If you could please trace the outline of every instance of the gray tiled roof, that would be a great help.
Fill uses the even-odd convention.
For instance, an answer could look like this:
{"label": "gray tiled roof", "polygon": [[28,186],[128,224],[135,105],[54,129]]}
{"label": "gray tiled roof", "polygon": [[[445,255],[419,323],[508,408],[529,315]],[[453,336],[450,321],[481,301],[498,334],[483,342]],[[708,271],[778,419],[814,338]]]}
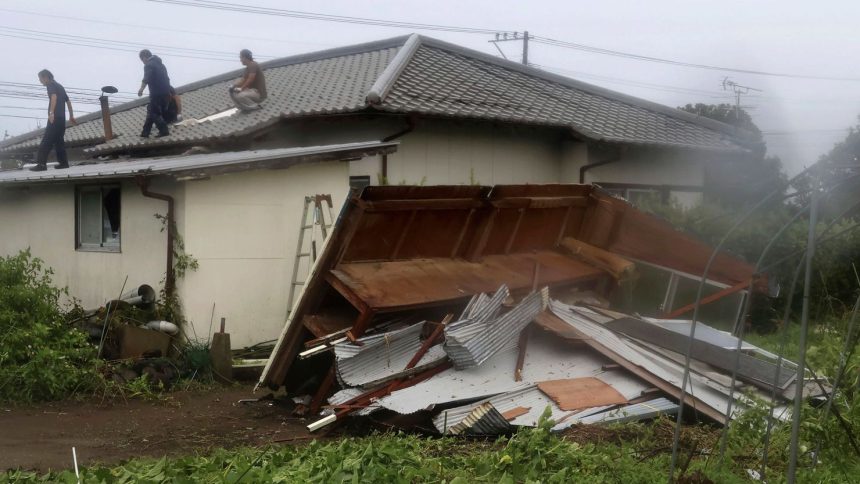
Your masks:
{"label": "gray tiled roof", "polygon": [[[619,142],[677,146],[701,149],[740,151],[745,142],[727,125],[676,110],[433,39],[413,35],[275,60],[263,64],[269,96],[260,111],[237,114],[192,126],[173,126],[170,137],[142,139],[138,136],[145,116],[146,99],[139,100],[112,108],[113,140],[103,144],[102,122],[98,112],[79,118],[80,125],[66,129],[66,142],[72,146],[89,146],[86,152],[95,155],[159,146],[199,144],[248,135],[271,125],[284,118],[312,114],[354,112],[373,108],[390,112],[479,119],[567,127],[591,139]],[[242,73],[238,70],[176,89],[182,96],[184,117],[202,118],[233,107],[226,88]],[[0,152],[32,151],[37,147],[42,132],[36,131],[0,142]]]}
{"label": "gray tiled roof", "polygon": [[589,138],[608,141],[669,145],[734,151],[738,146],[729,135],[683,118],[675,113],[667,114],[619,99],[618,95],[611,97],[584,89],[592,86],[564,84],[460,53],[422,44],[400,75],[380,107],[386,110],[470,118],[486,118],[510,122],[568,126]]}

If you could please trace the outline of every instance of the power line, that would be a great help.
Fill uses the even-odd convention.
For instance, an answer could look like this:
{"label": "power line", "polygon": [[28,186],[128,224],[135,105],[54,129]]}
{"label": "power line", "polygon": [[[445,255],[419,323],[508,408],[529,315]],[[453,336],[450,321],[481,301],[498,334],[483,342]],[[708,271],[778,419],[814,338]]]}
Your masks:
{"label": "power line", "polygon": [[[149,48],[153,47],[166,50],[165,54],[175,57],[180,57],[196,59],[229,62],[236,62],[237,57],[236,53],[175,47],[157,44],[129,42],[90,37],[62,34],[3,26],[0,26],[0,36],[5,37],[44,42],[104,49],[118,51],[138,53],[141,48]],[[273,58],[270,56],[260,55],[259,58]]]}
{"label": "power line", "polygon": [[185,34],[202,35],[220,38],[229,38],[291,44],[296,44],[315,45],[325,47],[329,47],[334,44],[328,44],[312,42],[294,41],[279,39],[226,34],[226,33],[179,29],[174,29],[156,26],[147,26],[135,24],[117,22],[95,19],[91,19],[62,15],[57,15],[38,12],[27,11],[12,9],[0,8],[0,11],[28,15],[65,20],[69,20],[125,27],[137,28],[152,31],[152,30]]}
{"label": "power line", "polygon": [[409,22],[327,14],[282,9],[262,7],[252,5],[204,0],[189,1],[185,0],[146,0],[151,2],[195,7],[200,8],[275,16],[334,22],[423,30],[428,30],[492,35],[500,30],[492,29]]}
{"label": "power line", "polygon": [[537,43],[553,46],[567,48],[592,53],[619,57],[642,61],[653,62],[677,66],[748,74],[755,75],[798,79],[815,80],[858,82],[860,78],[821,76],[786,73],[781,73],[703,64],[680,61],[608,49],[543,37],[533,36],[532,40]]}
{"label": "power line", "polygon": [[[244,4],[204,0],[145,0],[151,2],[217,10],[334,22],[403,28],[422,30],[429,30],[494,35],[504,30],[433,24],[428,24],[348,16],[344,16],[262,7]],[[766,76],[799,79],[853,82],[859,82],[860,78],[824,76],[772,72],[688,62],[602,48],[594,46],[539,36],[530,36],[529,39],[541,44],[577,50],[590,53],[684,67]]]}

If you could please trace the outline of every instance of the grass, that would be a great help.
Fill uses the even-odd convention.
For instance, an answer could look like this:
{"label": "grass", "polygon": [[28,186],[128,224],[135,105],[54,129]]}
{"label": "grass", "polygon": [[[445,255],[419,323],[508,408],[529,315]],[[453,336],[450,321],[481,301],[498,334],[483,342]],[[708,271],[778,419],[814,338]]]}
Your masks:
{"label": "grass", "polygon": [[[564,435],[551,433],[549,420],[534,429],[524,429],[512,436],[491,440],[470,440],[459,438],[429,438],[401,433],[389,433],[324,442],[314,441],[304,446],[277,446],[216,451],[210,454],[170,459],[135,459],[116,466],[98,466],[81,469],[83,483],[198,483],[272,482],[277,483],[310,482],[333,483],[537,483],[641,483],[664,482],[667,478],[671,448],[672,422],[667,419],[647,424],[638,423],[615,426],[584,426],[575,428]],[[678,482],[748,482],[747,468],[757,468],[757,457],[747,444],[749,436],[740,431],[730,447],[730,454],[720,467],[713,456],[718,430],[706,425],[686,428],[682,436],[681,474]],[[859,463],[825,461],[815,470],[809,470],[807,460],[801,471],[800,482],[841,482],[860,471]],[[31,472],[13,471],[0,476],[0,482],[77,482],[72,470],[39,475]],[[784,441],[777,437],[773,461],[777,467],[770,469],[769,482],[782,482],[784,454],[779,448]]]}

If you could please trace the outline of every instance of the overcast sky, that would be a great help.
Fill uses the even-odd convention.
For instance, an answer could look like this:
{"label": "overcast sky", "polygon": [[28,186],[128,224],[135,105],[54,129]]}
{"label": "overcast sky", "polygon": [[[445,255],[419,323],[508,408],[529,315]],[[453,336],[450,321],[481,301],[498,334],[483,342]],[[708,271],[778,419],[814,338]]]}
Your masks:
{"label": "overcast sky", "polygon": [[[860,78],[859,1],[732,0],[712,1],[684,0],[523,1],[383,0],[368,1],[238,0],[241,4],[327,14],[510,31],[527,30],[534,35],[605,49],[698,64],[798,75],[838,78]],[[413,30],[222,11],[139,0],[0,0],[0,66],[0,136],[20,134],[35,128],[46,102],[43,89],[9,83],[37,84],[36,72],[47,67],[66,88],[95,89],[113,84],[127,97],[136,95],[143,68],[135,53],[145,46],[163,58],[175,86],[241,67],[235,54],[242,48],[250,48],[260,60],[401,35]],[[782,158],[789,172],[797,172],[842,139],[860,114],[860,82],[799,79],[674,66],[547,45],[532,42],[528,61],[545,69],[625,93],[672,106],[694,103],[734,102],[732,96],[720,87],[724,78],[761,90],[741,98],[765,136],[770,152]],[[499,56],[487,34],[414,30],[420,33]],[[76,107],[81,112],[95,110],[95,94],[82,93]],[[508,58],[519,61],[521,43],[499,44]],[[65,45],[48,40],[103,46]],[[28,92],[43,96],[35,100]]]}

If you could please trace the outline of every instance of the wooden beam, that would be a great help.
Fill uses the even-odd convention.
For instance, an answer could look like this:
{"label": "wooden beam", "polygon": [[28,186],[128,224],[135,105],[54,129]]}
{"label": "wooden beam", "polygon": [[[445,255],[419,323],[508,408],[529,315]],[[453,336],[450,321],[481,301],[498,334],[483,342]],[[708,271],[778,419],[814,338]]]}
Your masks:
{"label": "wooden beam", "polygon": [[347,285],[339,278],[329,271],[325,275],[325,280],[354,307],[360,312],[366,312],[370,309],[367,304]]}
{"label": "wooden beam", "polygon": [[[745,289],[750,286],[750,281],[744,281],[724,289],[701,299],[700,306],[712,303],[722,298],[733,294]],[[682,315],[694,309],[695,307],[695,302],[677,309],[671,312],[664,317],[667,319],[672,319]]]}
{"label": "wooden beam", "polygon": [[452,258],[456,257],[457,253],[458,253],[468,229],[471,221],[475,212],[475,209],[471,209],[468,214],[462,228],[461,229],[455,244],[451,252],[450,257]]}
{"label": "wooden beam", "polygon": [[518,209],[518,217],[513,229],[511,231],[505,246],[505,254],[509,254],[517,235],[526,210],[523,208]]}
{"label": "wooden beam", "polygon": [[492,229],[499,211],[497,209],[491,211],[478,230],[478,234],[472,247],[470,247],[466,259],[471,262],[474,262],[480,260],[486,247]]}
{"label": "wooden beam", "polygon": [[529,332],[531,327],[531,323],[522,330],[519,336],[518,347],[518,354],[514,377],[515,381],[518,382],[522,381],[522,372],[524,365],[526,354],[529,337]]}
{"label": "wooden beam", "polygon": [[434,330],[428,338],[424,340],[424,341],[419,349],[410,361],[406,364],[405,371],[414,368],[421,359],[434,344],[438,340],[447,324],[453,319],[454,315],[449,312],[442,321]]}
{"label": "wooden beam", "polygon": [[390,259],[397,259],[397,257],[416,217],[417,213],[417,210],[413,209],[410,213],[409,217],[399,236],[394,248],[389,258]]}
{"label": "wooden beam", "polygon": [[310,409],[311,414],[315,415],[319,413],[323,401],[328,395],[335,381],[335,364],[332,363],[322,383],[315,393],[311,402]]}

